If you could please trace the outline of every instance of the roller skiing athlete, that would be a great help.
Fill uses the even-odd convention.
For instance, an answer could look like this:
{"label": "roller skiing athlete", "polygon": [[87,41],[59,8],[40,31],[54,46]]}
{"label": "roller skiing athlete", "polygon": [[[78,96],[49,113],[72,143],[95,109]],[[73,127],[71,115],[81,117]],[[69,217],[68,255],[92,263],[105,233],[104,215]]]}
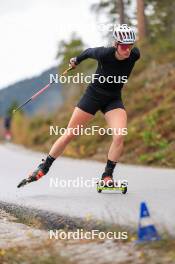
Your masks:
{"label": "roller skiing athlete", "polygon": [[4,137],[6,141],[10,141],[12,137],[11,128],[12,118],[11,114],[9,114],[5,116],[4,121],[4,131],[5,129]]}
{"label": "roller skiing athlete", "polygon": [[[136,62],[140,57],[140,53],[138,48],[133,46],[136,40],[135,33],[133,29],[125,24],[114,27],[113,35],[114,39],[113,45],[110,47],[106,47],[88,48],[76,57],[70,59],[70,66],[74,68],[83,61],[89,58],[97,60],[98,64],[96,74],[99,78],[89,84],[84,93],[75,107],[69,122],[67,128],[73,128],[84,125],[93,118],[97,111],[101,111],[104,115],[104,117],[109,127],[115,129],[122,129],[127,127],[127,114],[122,100],[122,96],[121,92],[125,82],[121,82],[111,81],[111,78],[116,79],[114,78],[124,77],[128,79]],[[34,172],[30,174],[28,178],[23,180],[18,184],[18,188],[30,183],[38,180],[47,174],[54,160],[58,158],[72,139],[76,136],[72,133],[66,133],[58,138],[52,147],[47,157],[42,161]],[[124,135],[120,134],[112,134],[112,140],[107,157],[106,166],[101,178],[107,186],[113,185],[113,173],[117,163],[122,153],[123,149]],[[106,77],[105,82],[100,82],[100,77]]]}

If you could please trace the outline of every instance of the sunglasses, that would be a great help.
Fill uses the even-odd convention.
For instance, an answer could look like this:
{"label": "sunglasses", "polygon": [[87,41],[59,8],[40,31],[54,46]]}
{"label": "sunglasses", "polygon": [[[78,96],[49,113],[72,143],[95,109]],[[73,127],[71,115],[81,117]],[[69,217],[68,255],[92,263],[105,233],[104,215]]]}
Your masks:
{"label": "sunglasses", "polygon": [[133,46],[133,44],[118,44],[118,47],[119,45],[122,50],[127,50],[127,49],[131,50]]}

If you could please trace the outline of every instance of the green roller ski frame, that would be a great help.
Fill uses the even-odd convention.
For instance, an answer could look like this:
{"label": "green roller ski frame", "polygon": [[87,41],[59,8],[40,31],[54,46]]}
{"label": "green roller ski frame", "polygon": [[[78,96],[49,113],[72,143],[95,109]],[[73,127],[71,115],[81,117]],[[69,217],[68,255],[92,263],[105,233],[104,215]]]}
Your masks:
{"label": "green roller ski frame", "polygon": [[100,186],[99,182],[97,182],[97,192],[100,193],[103,191],[109,190],[112,191],[120,191],[123,193],[121,194],[126,194],[128,189],[126,184],[121,184],[121,186],[109,186],[111,187],[107,186]]}

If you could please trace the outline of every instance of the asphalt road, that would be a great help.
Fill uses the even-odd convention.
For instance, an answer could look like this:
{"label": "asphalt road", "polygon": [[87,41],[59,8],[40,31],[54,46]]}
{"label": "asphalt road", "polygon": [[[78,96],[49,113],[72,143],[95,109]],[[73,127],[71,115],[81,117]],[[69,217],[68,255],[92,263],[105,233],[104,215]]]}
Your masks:
{"label": "asphalt road", "polygon": [[[0,200],[14,203],[30,207],[52,211],[62,214],[81,217],[95,218],[136,227],[139,217],[139,208],[140,202],[145,201],[147,204],[151,214],[151,221],[159,228],[165,228],[175,234],[175,169],[160,169],[148,167],[126,165],[118,164],[115,173],[115,179],[126,179],[129,184],[128,189],[128,193],[124,195],[118,192],[111,192],[107,191],[100,194],[96,192],[96,178],[100,177],[104,168],[104,164],[99,162],[86,160],[79,160],[67,158],[60,158],[55,161],[48,175],[44,177],[39,181],[28,185],[21,189],[17,189],[17,183],[27,176],[30,171],[33,171],[45,155],[38,153],[10,144],[0,145]],[[93,178],[95,183],[90,186],[84,186],[90,183]],[[76,186],[77,182],[81,182],[80,186]]]}

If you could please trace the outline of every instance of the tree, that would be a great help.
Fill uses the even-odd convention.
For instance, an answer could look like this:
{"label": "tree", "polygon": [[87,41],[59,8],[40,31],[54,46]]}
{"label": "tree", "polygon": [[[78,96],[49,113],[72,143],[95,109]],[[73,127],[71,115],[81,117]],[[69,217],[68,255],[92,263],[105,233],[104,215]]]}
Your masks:
{"label": "tree", "polygon": [[118,0],[119,17],[120,23],[121,24],[125,24],[125,15],[124,8],[124,4],[123,0]]}
{"label": "tree", "polygon": [[173,43],[175,38],[175,18],[174,14],[175,6],[175,1],[173,0],[145,0],[145,2],[147,9],[152,11],[147,12],[148,20],[149,36],[152,41],[156,41],[157,42],[161,38],[163,42],[172,43],[174,47]]}
{"label": "tree", "polygon": [[129,20],[129,16],[126,11],[126,10],[131,1],[129,0],[100,0],[100,2],[92,5],[91,8],[97,15],[98,17],[101,13],[105,13],[107,15],[109,22],[116,23],[114,24],[118,23],[122,24],[129,23],[130,19]]}
{"label": "tree", "polygon": [[144,0],[137,0],[137,20],[138,32],[139,40],[144,40],[146,36],[146,26],[145,11],[145,5]]}
{"label": "tree", "polygon": [[60,41],[60,42],[58,46],[58,51],[56,57],[58,60],[59,58],[59,68],[61,72],[66,68],[68,67],[69,62],[70,58],[75,57],[82,52],[84,48],[84,44],[83,41],[74,34],[72,34],[71,40],[66,42],[67,41]]}
{"label": "tree", "polygon": [[[11,116],[13,114],[13,110],[19,107],[19,105],[17,101],[13,101],[6,111],[6,115]],[[22,112],[24,111],[20,110],[21,113],[24,113]]]}

